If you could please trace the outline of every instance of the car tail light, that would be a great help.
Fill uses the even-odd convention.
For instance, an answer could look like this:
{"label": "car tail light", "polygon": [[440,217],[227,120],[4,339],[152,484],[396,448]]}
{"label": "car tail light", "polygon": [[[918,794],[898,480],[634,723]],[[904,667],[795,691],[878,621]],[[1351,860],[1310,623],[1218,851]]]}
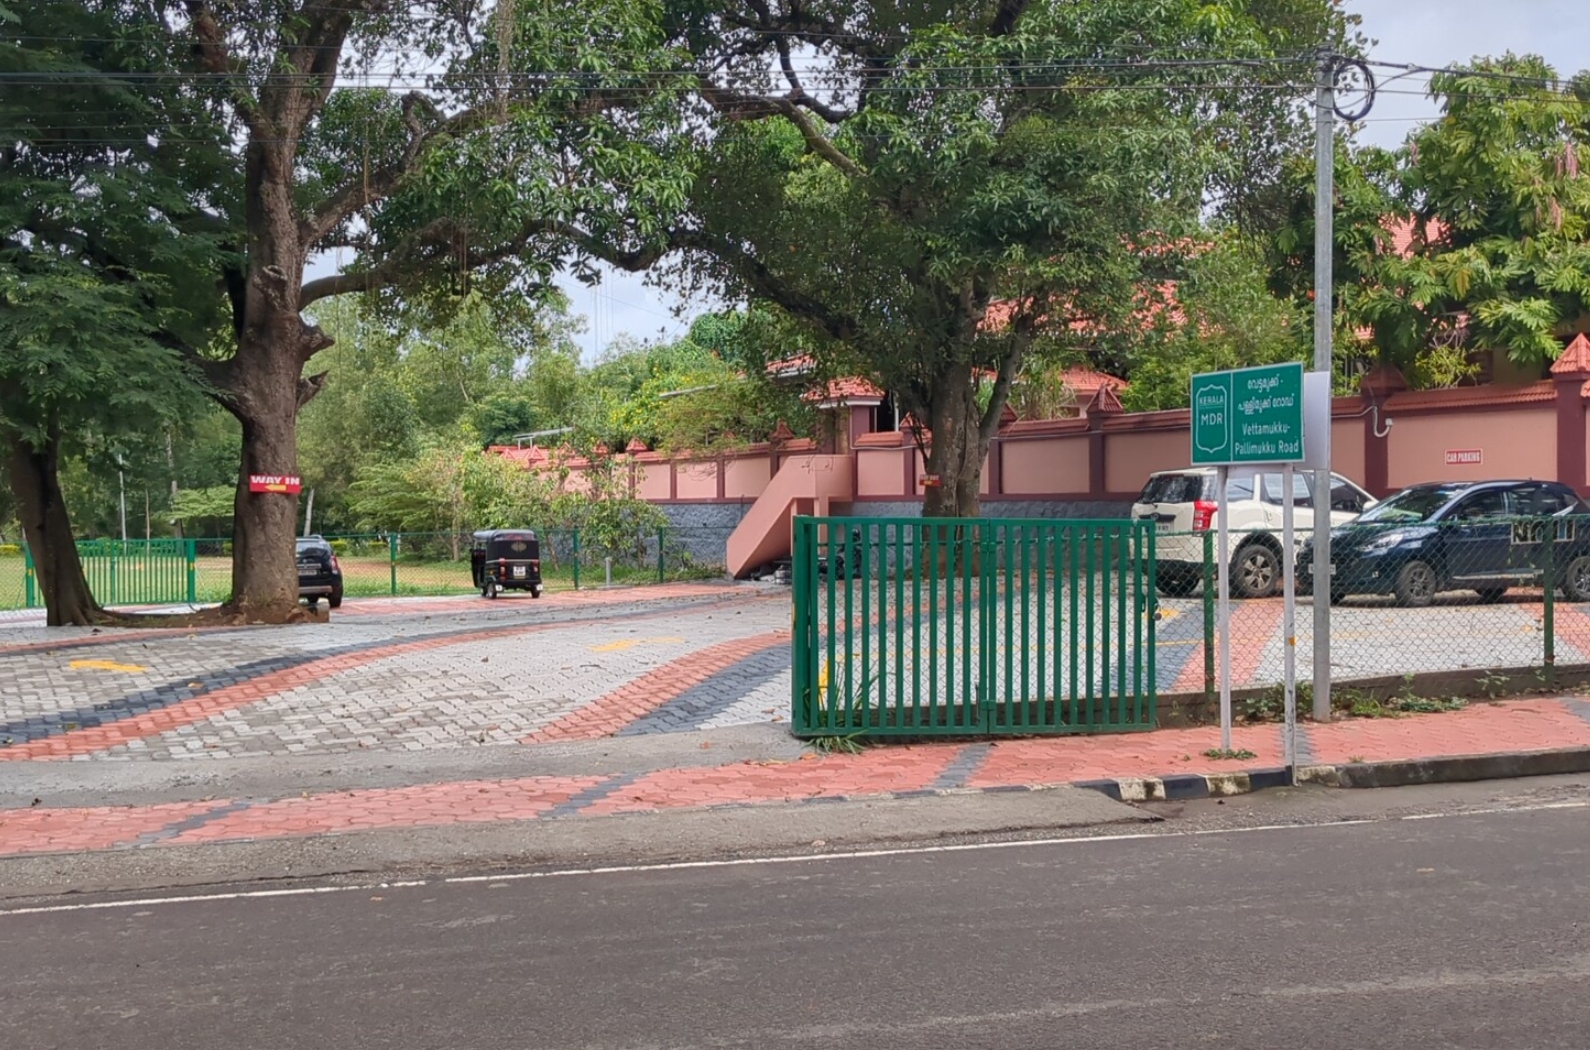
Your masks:
{"label": "car tail light", "polygon": [[1192,527],[1194,531],[1207,531],[1211,526],[1212,519],[1218,508],[1218,503],[1207,501],[1196,501],[1193,506],[1193,512]]}
{"label": "car tail light", "polygon": [[340,563],[336,555],[334,553],[330,559],[331,568],[333,572],[340,573]]}

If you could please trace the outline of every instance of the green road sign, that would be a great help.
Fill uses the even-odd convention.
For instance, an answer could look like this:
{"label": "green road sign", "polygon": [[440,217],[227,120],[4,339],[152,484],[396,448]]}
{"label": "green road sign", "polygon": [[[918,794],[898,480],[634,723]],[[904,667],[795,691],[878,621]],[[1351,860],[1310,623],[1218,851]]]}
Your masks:
{"label": "green road sign", "polygon": [[1192,464],[1199,465],[1296,462],[1304,460],[1303,405],[1303,366],[1298,363],[1283,364],[1196,375],[1191,380],[1192,424],[1191,428]]}

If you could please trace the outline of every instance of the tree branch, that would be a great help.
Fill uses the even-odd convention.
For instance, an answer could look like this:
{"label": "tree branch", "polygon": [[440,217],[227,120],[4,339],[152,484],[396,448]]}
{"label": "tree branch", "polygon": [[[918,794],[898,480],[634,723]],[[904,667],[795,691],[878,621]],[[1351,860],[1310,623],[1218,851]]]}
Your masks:
{"label": "tree branch", "polygon": [[997,37],[1008,36],[1013,30],[1028,6],[1030,0],[1001,0],[989,25],[988,32],[990,36]]}
{"label": "tree branch", "polygon": [[317,209],[300,223],[300,240],[307,251],[332,232],[337,226],[363,208],[390,195],[413,170],[426,147],[437,139],[488,125],[491,121],[491,112],[478,107],[465,110],[427,129],[421,121],[419,109],[430,105],[430,101],[417,93],[409,93],[402,101],[402,118],[411,135],[401,158],[380,168],[366,176],[362,173],[351,179],[325,199]]}
{"label": "tree branch", "polygon": [[766,263],[727,239],[696,232],[677,232],[669,238],[674,247],[704,252],[730,265],[752,291],[797,316],[813,322],[832,338],[841,341],[854,339],[861,327],[855,319],[796,289],[781,279]]}
{"label": "tree branch", "polygon": [[209,72],[243,80],[243,85],[233,88],[231,101],[235,111],[252,133],[262,135],[265,129],[251,92],[247,86],[245,65],[232,56],[226,42],[226,31],[219,23],[207,0],[188,0],[185,4],[195,40],[194,51],[204,69]]}
{"label": "tree branch", "polygon": [[861,166],[837,147],[821,131],[795,101],[789,98],[771,98],[746,94],[704,83],[699,89],[702,98],[715,110],[731,121],[766,119],[775,116],[785,117],[800,131],[810,151],[822,157],[838,170],[852,178],[862,178],[867,174]]}
{"label": "tree branch", "polygon": [[[305,282],[298,295],[301,309],[319,300],[342,294],[371,291],[397,284],[403,276],[418,269],[436,253],[445,253],[449,261],[457,262],[458,239],[469,232],[452,219],[440,219],[425,226],[369,270],[337,274]],[[686,245],[675,237],[636,249],[620,249],[568,221],[546,218],[529,221],[512,237],[494,246],[466,250],[462,263],[469,270],[524,253],[537,237],[556,237],[617,268],[635,272],[647,269],[671,251]]]}

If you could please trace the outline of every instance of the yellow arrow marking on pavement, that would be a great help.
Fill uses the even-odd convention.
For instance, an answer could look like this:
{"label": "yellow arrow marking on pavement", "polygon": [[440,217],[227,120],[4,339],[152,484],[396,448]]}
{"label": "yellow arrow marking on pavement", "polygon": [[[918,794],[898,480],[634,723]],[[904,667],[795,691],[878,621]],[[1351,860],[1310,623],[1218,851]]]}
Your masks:
{"label": "yellow arrow marking on pavement", "polygon": [[146,670],[144,666],[118,663],[113,661],[88,659],[90,660],[74,660],[69,663],[70,669],[88,669],[127,673],[139,673]]}
{"label": "yellow arrow marking on pavement", "polygon": [[666,637],[621,639],[606,643],[590,646],[591,651],[602,653],[623,651],[642,644],[678,644],[684,641],[683,637],[671,636]]}

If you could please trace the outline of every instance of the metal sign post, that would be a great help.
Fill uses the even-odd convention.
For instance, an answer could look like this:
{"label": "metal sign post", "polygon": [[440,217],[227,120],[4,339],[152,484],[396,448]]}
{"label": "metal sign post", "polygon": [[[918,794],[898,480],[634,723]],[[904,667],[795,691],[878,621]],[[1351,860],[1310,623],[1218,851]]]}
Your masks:
{"label": "metal sign post", "polygon": [[1219,641],[1219,696],[1222,751],[1232,752],[1232,706],[1230,664],[1230,587],[1228,531],[1228,487],[1229,467],[1222,465],[1217,469],[1217,515],[1218,519],[1217,548],[1217,580],[1218,598],[1217,629]]}
{"label": "metal sign post", "polygon": [[[1296,601],[1294,514],[1294,466],[1288,462],[1283,469],[1283,633],[1285,642],[1284,657],[1284,751],[1289,783],[1296,785],[1296,635],[1295,612]],[[1316,520],[1320,512],[1317,487],[1313,503]]]}
{"label": "metal sign post", "polygon": [[1190,389],[1192,464],[1217,466],[1217,553],[1219,684],[1222,751],[1232,751],[1230,542],[1228,504],[1229,467],[1235,464],[1286,465],[1284,569],[1287,610],[1288,711],[1295,713],[1295,669],[1293,663],[1295,645],[1292,516],[1292,464],[1305,460],[1304,370],[1299,362],[1193,375]]}

